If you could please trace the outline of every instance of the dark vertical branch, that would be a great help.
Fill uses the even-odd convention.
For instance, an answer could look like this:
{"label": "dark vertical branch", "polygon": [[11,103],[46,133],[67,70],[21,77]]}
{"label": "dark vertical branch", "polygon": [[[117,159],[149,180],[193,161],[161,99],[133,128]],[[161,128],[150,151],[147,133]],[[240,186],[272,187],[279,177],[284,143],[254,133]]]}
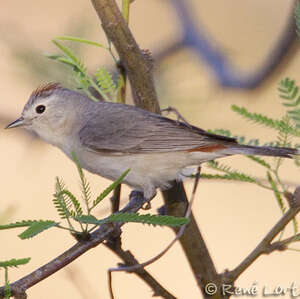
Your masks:
{"label": "dark vertical branch", "polygon": [[160,111],[159,105],[157,100],[151,68],[148,64],[147,61],[129,29],[117,5],[114,0],[91,0],[92,3],[102,23],[102,26],[108,38],[113,44],[116,49],[123,64],[127,72],[132,88],[133,95],[136,105],[146,110],[159,113]]}
{"label": "dark vertical branch", "polygon": [[[205,287],[210,283],[214,283],[220,291],[221,279],[216,270],[214,264],[202,235],[195,220],[193,213],[191,213],[190,222],[186,227],[183,235],[180,240],[181,245],[198,284],[203,294],[204,298],[221,298],[220,292],[210,296],[205,292]],[[182,183],[177,183],[171,190],[161,192],[163,193],[167,214],[175,216],[184,216],[188,205],[188,202],[184,188]],[[177,232],[178,228],[174,228],[175,232]]]}
{"label": "dark vertical branch", "polygon": [[[147,58],[139,48],[124,19],[115,1],[116,0],[91,0],[96,11],[102,23],[102,26],[109,40],[113,43],[126,70],[130,81],[136,106],[152,112],[160,113],[159,103],[158,103],[152,76],[151,67]],[[180,241],[191,266],[195,276],[202,291],[204,290],[206,281],[217,283],[219,279],[212,261],[196,223],[192,216],[192,220]],[[174,182],[174,187],[167,191],[163,192],[169,215],[183,215],[188,204],[183,186]],[[205,291],[202,295],[206,296]],[[216,297],[209,298],[218,298],[218,294]]]}

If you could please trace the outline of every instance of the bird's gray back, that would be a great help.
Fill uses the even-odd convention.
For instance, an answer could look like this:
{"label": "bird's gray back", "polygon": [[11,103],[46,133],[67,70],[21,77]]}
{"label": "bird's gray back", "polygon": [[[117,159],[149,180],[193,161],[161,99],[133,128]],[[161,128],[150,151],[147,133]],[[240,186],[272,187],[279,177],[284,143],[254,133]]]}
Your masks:
{"label": "bird's gray back", "polygon": [[80,140],[83,145],[95,151],[138,153],[164,152],[189,150],[194,148],[212,146],[221,142],[235,143],[234,139],[208,133],[201,129],[154,114],[132,106],[114,103],[104,102],[97,103],[89,103],[90,108],[82,112],[89,115],[84,117],[87,121],[83,125],[79,133]]}

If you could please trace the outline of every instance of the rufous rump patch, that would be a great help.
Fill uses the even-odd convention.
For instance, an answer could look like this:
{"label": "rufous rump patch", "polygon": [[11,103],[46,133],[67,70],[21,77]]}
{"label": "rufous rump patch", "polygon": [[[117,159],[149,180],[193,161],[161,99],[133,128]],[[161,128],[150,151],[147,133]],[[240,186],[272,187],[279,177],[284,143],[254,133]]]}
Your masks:
{"label": "rufous rump patch", "polygon": [[218,150],[225,149],[226,147],[224,145],[220,144],[214,144],[216,145],[205,146],[194,148],[187,151],[190,152],[214,152]]}

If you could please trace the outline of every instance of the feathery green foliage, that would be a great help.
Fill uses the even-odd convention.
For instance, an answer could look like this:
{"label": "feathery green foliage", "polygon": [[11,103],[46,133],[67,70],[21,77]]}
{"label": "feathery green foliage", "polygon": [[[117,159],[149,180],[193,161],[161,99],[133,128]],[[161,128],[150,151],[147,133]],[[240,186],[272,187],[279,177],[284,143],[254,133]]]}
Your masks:
{"label": "feathery green foliage", "polygon": [[35,222],[26,229],[25,231],[18,235],[21,239],[26,239],[31,238],[44,231],[50,228],[58,225],[58,223],[54,221],[50,220],[41,220]]}
{"label": "feathery green foliage", "polygon": [[57,176],[56,181],[55,188],[55,192],[53,200],[54,205],[61,219],[66,219],[70,218],[72,214],[70,210],[69,211],[70,206],[70,202],[66,196],[62,191],[65,190],[65,186],[63,182]]}
{"label": "feathery green foliage", "polygon": [[286,210],[286,209],[285,205],[281,196],[281,194],[278,189],[277,185],[270,173],[271,172],[267,171],[267,178],[270,184],[273,191],[278,204],[283,214]]}
{"label": "feathery green foliage", "polygon": [[247,175],[237,172],[233,172],[231,173],[222,175],[218,174],[213,174],[201,173],[200,177],[202,178],[209,179],[219,179],[236,181],[254,183],[256,183],[256,180],[253,178]]}
{"label": "feathery green foliage", "polygon": [[92,100],[97,101],[99,100],[93,96],[89,89],[91,87],[95,89],[105,100],[108,100],[108,97],[88,74],[87,69],[84,64],[68,46],[64,45],[56,39],[54,39],[53,42],[63,53],[63,55],[58,54],[56,55],[45,55],[49,58],[60,62],[72,67],[73,75],[78,88],[83,90]]}
{"label": "feathery green foliage", "polygon": [[74,162],[75,162],[79,175],[81,183],[82,192],[82,196],[85,203],[88,211],[90,210],[89,205],[90,207],[91,192],[89,183],[86,178],[84,174],[83,170],[74,152],[72,152],[72,157]]}
{"label": "feathery green foliage", "polygon": [[[77,234],[89,232],[91,231],[99,225],[112,222],[134,222],[151,224],[156,225],[161,225],[178,226],[186,223],[186,218],[179,218],[167,216],[151,215],[142,215],[131,213],[126,213],[114,214],[104,219],[98,220],[95,216],[91,214],[92,210],[120,184],[129,172],[130,169],[127,170],[107,188],[91,203],[90,201],[91,197],[90,186],[86,178],[75,153],[73,151],[72,156],[79,174],[82,194],[83,194],[82,198],[86,206],[85,211],[87,214],[83,215],[83,210],[79,202],[73,194],[68,190],[66,188],[63,182],[57,178],[56,181],[56,190],[53,202],[61,218],[67,220],[69,225],[69,230]],[[82,232],[77,232],[72,224],[72,220],[75,220],[80,223]],[[90,230],[87,225],[85,228],[81,224],[92,224],[94,225]]]}
{"label": "feathery green foliage", "polygon": [[300,99],[299,86],[296,85],[294,80],[288,79],[290,78],[286,78],[280,81],[278,89],[280,93],[280,96],[283,100],[283,104],[284,106],[289,108],[289,110],[287,110],[287,114],[289,117],[293,122],[296,128],[300,129]]}
{"label": "feathery green foliage", "polygon": [[[233,105],[231,109],[246,119],[277,131],[277,140],[263,145],[268,146],[293,147],[298,147],[298,144],[292,145],[292,139],[300,136],[300,97],[299,88],[294,80],[285,77],[278,85],[279,95],[282,100],[282,105],[288,109],[281,119],[274,119],[262,114],[249,112],[246,108]],[[288,191],[286,184],[282,183],[279,173],[281,165],[286,159],[279,157],[273,158],[273,163],[270,163],[266,158],[258,157],[250,155],[246,157],[256,163],[264,167],[266,170],[267,183],[266,183],[238,170],[232,170],[230,166],[225,165],[215,161],[207,163],[208,167],[218,172],[213,174],[202,173],[200,177],[211,179],[236,180],[235,181],[254,183],[261,187],[272,190],[282,212],[286,212],[286,205],[284,193]],[[258,146],[261,142],[257,139],[251,140],[252,144],[243,136],[235,136],[228,130],[218,129],[218,130],[209,131],[213,133],[236,138],[239,143]],[[298,2],[297,9],[297,18],[298,30],[300,27],[300,7]],[[298,222],[293,218],[294,232],[298,232]],[[294,160],[297,167],[300,166],[296,156]]]}
{"label": "feathery green foliage", "polygon": [[264,167],[268,168],[269,170],[271,167],[271,165],[264,159],[263,158],[251,155],[250,155],[246,156],[246,157],[255,162],[259,164]]}
{"label": "feathery green foliage", "polygon": [[72,68],[73,77],[76,83],[78,89],[83,90],[89,97],[91,99],[95,101],[99,101],[99,99],[95,97],[91,91],[93,89],[98,93],[99,93],[104,100],[107,101],[116,97],[117,90],[119,89],[119,85],[124,83],[122,81],[118,81],[118,86],[114,81],[111,75],[108,70],[103,67],[97,69],[96,73],[91,76],[88,73],[87,69],[82,61],[77,56],[72,49],[62,43],[61,41],[67,41],[76,42],[84,44],[96,46],[108,51],[109,51],[113,59],[116,60],[114,56],[110,47],[106,47],[99,43],[85,39],[76,37],[68,36],[60,36],[53,39],[53,43],[58,47],[63,54],[45,54],[50,59],[60,62],[69,66]]}
{"label": "feathery green foliage", "polygon": [[93,204],[91,208],[90,207],[90,211],[100,203],[104,198],[120,184],[127,175],[129,173],[130,169],[128,169],[115,181],[99,195],[93,202]]}
{"label": "feathery green foliage", "polygon": [[257,182],[257,180],[253,177],[244,173],[240,172],[236,170],[232,170],[230,166],[226,165],[216,161],[210,161],[209,163],[208,161],[208,166],[213,169],[216,170],[217,170],[227,174],[223,176],[224,179],[229,180],[238,180],[244,182],[258,183]]}
{"label": "feathery green foliage", "polygon": [[216,161],[209,161],[208,163],[207,161],[207,166],[212,169],[219,171],[226,174],[213,174],[201,173],[201,178],[210,179],[217,179],[230,180],[244,182],[254,183],[258,184],[258,182],[255,178],[251,176],[236,170],[232,170],[230,166],[221,163]]}
{"label": "feathery green foliage", "polygon": [[1,225],[0,226],[0,230],[16,228],[23,227],[28,227],[32,225],[36,220],[24,220],[22,221],[9,224]]}
{"label": "feathery green foliage", "polygon": [[108,70],[103,67],[99,67],[101,68],[98,68],[95,74],[96,80],[98,84],[102,90],[105,94],[109,94],[112,98],[116,93],[117,89],[117,86],[112,77],[112,76]]}
{"label": "feathery green foliage", "polygon": [[181,226],[187,224],[189,221],[189,219],[184,217],[178,217],[162,215],[151,215],[149,214],[141,215],[137,213],[117,213],[111,215],[107,218],[98,220],[93,217],[89,217],[88,215],[84,215],[81,217],[77,217],[76,219],[84,223],[99,225],[106,223],[117,222],[126,223],[130,222],[147,224],[155,226],[157,225],[162,226]]}
{"label": "feathery green foliage", "polygon": [[101,48],[108,49],[108,48],[101,44],[97,42],[92,41],[85,39],[77,37],[69,36],[59,36],[54,39],[69,41],[77,42],[90,45],[96,46]]}
{"label": "feathery green foliage", "polygon": [[5,272],[4,277],[5,284],[4,288],[4,292],[5,298],[9,299],[11,296],[11,290],[9,281],[8,276],[8,268],[14,267],[18,267],[18,266],[27,264],[30,260],[32,258],[24,258],[20,259],[13,259],[5,261],[0,261],[0,269],[3,268]]}
{"label": "feathery green foliage", "polygon": [[272,128],[277,130],[281,130],[288,133],[288,134],[300,137],[300,130],[298,130],[292,126],[288,126],[286,123],[281,120],[279,120],[273,119],[261,114],[257,113],[253,113],[249,112],[246,108],[242,107],[238,107],[237,105],[232,105],[232,110],[239,114],[245,118],[254,122],[255,123],[263,125],[267,127]]}
{"label": "feathery green foliage", "polygon": [[66,204],[69,214],[73,217],[77,215],[82,215],[83,213],[83,211],[80,203],[73,194],[69,191],[65,189],[62,189],[59,194],[56,195],[59,197],[60,197],[64,195],[69,199],[72,204],[74,208],[74,211],[71,207],[69,203],[69,202],[66,201]]}
{"label": "feathery green foliage", "polygon": [[45,230],[58,225],[60,223],[50,220],[26,220],[28,221],[23,221],[9,224],[5,225],[0,225],[0,230],[7,229],[17,228],[22,227],[28,227],[25,231],[18,235],[21,239],[25,239],[30,238],[36,235]]}
{"label": "feathery green foliage", "polygon": [[0,268],[17,267],[21,265],[23,265],[27,264],[30,260],[32,258],[23,258],[21,259],[13,259],[5,261],[0,261]]}

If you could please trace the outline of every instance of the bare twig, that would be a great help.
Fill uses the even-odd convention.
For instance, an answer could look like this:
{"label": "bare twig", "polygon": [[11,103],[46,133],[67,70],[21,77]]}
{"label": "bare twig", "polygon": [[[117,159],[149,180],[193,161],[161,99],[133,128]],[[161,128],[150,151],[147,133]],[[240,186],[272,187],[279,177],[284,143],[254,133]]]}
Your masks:
{"label": "bare twig", "polygon": [[266,254],[280,248],[279,245],[281,245],[281,251],[285,245],[292,240],[295,236],[286,240],[273,243],[271,243],[273,240],[285,227],[300,211],[300,187],[297,187],[294,193],[294,200],[289,209],[275,225],[257,246],[234,270],[225,272],[223,275],[225,281],[233,282],[259,257],[263,254]]}
{"label": "bare twig", "polygon": [[192,128],[192,125],[188,122],[186,120],[179,112],[176,108],[169,106],[169,107],[162,109],[161,112],[166,112],[167,114],[167,115],[172,112],[173,113],[177,116],[177,121],[179,122],[180,120],[189,127]]}
{"label": "bare twig", "polygon": [[[134,273],[148,285],[150,286],[153,291],[153,296],[161,296],[162,298],[171,299],[176,299],[176,297],[174,296],[163,287],[148,271],[142,268],[138,269]],[[129,266],[138,264],[138,262],[134,256],[130,251],[126,251],[121,248],[121,246],[117,245],[117,247],[115,242],[109,242],[109,241],[104,243],[104,245],[110,249],[125,262],[125,266]],[[110,291],[112,295],[112,293],[111,282],[109,283],[110,287]]]}
{"label": "bare twig", "polygon": [[88,282],[85,278],[81,270],[73,265],[70,267],[63,268],[69,280],[73,285],[83,299],[90,298],[97,298],[95,290],[93,290],[93,288]]}
{"label": "bare twig", "polygon": [[288,245],[289,245],[294,242],[299,242],[300,240],[300,233],[297,234],[293,236],[280,241],[277,241],[272,243],[268,246],[265,249],[265,254],[269,254],[273,252],[274,251],[282,251],[288,249]]}

